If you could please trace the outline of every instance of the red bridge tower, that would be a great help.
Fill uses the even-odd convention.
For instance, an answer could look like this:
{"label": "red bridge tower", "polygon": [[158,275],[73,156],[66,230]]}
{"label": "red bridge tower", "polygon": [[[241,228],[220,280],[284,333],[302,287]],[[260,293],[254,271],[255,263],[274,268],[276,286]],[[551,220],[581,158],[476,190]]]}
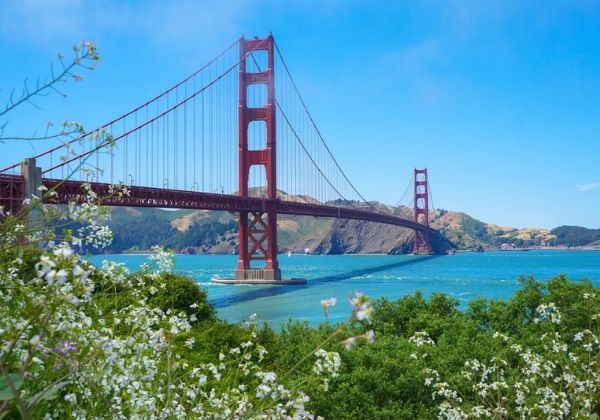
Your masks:
{"label": "red bridge tower", "polygon": [[[270,35],[264,39],[247,40],[241,37],[240,44],[238,126],[239,150],[239,196],[248,197],[249,176],[250,168],[255,165],[263,165],[266,173],[266,189],[267,197],[263,201],[262,210],[257,212],[239,212],[239,257],[235,276],[236,280],[282,280],[277,258],[277,216],[274,204],[277,200],[276,185],[276,110],[274,86],[274,37]],[[264,121],[266,128],[266,148],[261,150],[248,150],[248,134],[249,124],[253,121]],[[261,107],[249,107],[247,102],[248,88],[253,84],[262,84],[266,86],[266,104]],[[247,60],[250,52],[266,50],[268,59],[267,69],[257,72],[247,72]],[[251,260],[265,260],[265,268],[251,268]]]}
{"label": "red bridge tower", "polygon": [[[414,223],[420,223],[419,216],[423,215],[423,224],[427,227],[429,227],[428,189],[428,180],[427,169],[414,169]],[[415,254],[420,254],[422,250],[424,254],[430,254],[429,233],[428,229],[424,230],[415,230],[415,234],[413,252]]]}

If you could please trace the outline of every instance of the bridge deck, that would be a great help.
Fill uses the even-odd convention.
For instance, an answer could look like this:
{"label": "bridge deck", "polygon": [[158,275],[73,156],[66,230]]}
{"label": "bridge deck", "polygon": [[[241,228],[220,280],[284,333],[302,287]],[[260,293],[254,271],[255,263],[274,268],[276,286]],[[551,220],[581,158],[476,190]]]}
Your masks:
{"label": "bridge deck", "polygon": [[[119,197],[110,194],[110,184],[104,183],[90,183],[92,189],[101,199],[103,205],[111,206],[173,208],[229,211],[231,212],[248,211],[265,212],[269,209],[275,209],[278,214],[298,215],[362,220],[398,226],[420,231],[425,231],[431,228],[404,218],[368,210],[280,200],[272,200],[255,197],[242,197],[235,195],[132,186],[128,186],[129,196]],[[66,181],[54,179],[43,179],[43,185],[56,191],[57,197],[53,202],[63,204],[71,202],[80,203],[87,200],[82,187],[83,182],[70,180]],[[15,187],[23,182],[22,177],[17,175],[1,175],[0,180],[0,191],[12,191]],[[6,209],[14,208],[14,199],[3,195],[0,205],[4,205]]]}

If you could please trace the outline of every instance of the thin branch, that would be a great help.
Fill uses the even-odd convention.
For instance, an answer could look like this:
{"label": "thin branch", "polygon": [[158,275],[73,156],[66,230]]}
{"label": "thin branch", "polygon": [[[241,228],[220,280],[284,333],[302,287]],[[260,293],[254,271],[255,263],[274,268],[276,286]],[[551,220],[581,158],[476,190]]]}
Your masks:
{"label": "thin branch", "polygon": [[[18,140],[20,141],[25,140],[29,141],[48,140],[59,138],[65,136],[70,136],[79,133],[79,130],[73,130],[68,132],[63,132],[52,134],[48,134],[44,136],[18,137],[17,136],[11,137],[0,137],[0,141],[11,141]],[[4,127],[0,127],[1,130]]]}
{"label": "thin branch", "polygon": [[[4,110],[0,112],[0,117],[6,114],[25,102],[28,102],[37,107],[36,105],[31,102],[31,97],[43,95],[47,89],[55,89],[53,85],[61,81],[66,81],[65,77],[69,75],[71,70],[78,66],[82,66],[82,60],[90,59],[95,62],[99,60],[99,58],[97,54],[93,43],[83,43],[82,46],[75,49],[75,57],[71,63],[66,67],[64,65],[61,58],[59,57],[63,70],[59,75],[55,76],[51,65],[51,74],[52,76],[50,80],[45,80],[45,82],[42,86],[37,85],[35,90],[29,91],[27,84],[27,79],[25,79],[23,92],[21,98],[15,101],[14,98],[14,89],[10,96],[9,103]],[[84,52],[80,55],[78,54],[79,48]],[[59,92],[63,96],[65,95]]]}
{"label": "thin branch", "polygon": [[35,398],[31,400],[27,407],[29,411],[38,401],[42,399],[42,397],[56,385],[64,381],[70,376],[72,375],[72,372],[68,372],[67,374],[51,383],[42,390],[42,392],[38,393],[35,397]]}
{"label": "thin branch", "polygon": [[33,102],[32,101],[30,98],[31,98],[31,96],[28,98],[24,100],[29,103],[33,106],[39,110],[41,110],[41,108]]}

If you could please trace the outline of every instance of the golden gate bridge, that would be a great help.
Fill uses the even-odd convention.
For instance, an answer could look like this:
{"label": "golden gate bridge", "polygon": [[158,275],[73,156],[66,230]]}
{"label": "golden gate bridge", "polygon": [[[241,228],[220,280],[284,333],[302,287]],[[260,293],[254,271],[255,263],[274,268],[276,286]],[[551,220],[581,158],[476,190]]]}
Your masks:
{"label": "golden gate bridge", "polygon": [[[409,220],[379,210],[363,197],[342,169],[325,141],[305,103],[273,36],[260,39],[239,39],[196,72],[152,99],[92,131],[0,170],[0,204],[7,213],[18,214],[24,211],[23,202],[44,186],[56,193],[43,199],[46,203],[80,203],[86,200],[83,184],[88,184],[107,206],[122,206],[217,210],[239,213],[239,256],[234,278],[223,282],[286,284],[300,281],[282,278],[277,257],[277,214],[354,219],[393,225],[415,230],[413,253],[431,253],[430,238],[441,236],[429,223],[429,190],[427,169],[415,169],[413,176],[413,219]],[[111,185],[125,183],[130,194],[120,197],[111,195]]]}

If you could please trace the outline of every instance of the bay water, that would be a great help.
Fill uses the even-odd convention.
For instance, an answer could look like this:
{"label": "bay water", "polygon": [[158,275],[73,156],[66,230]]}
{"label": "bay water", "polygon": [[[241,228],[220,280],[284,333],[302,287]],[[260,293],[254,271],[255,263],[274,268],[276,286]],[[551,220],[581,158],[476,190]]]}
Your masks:
{"label": "bay water", "polygon": [[[220,318],[233,322],[245,322],[251,314],[257,314],[259,322],[267,322],[276,328],[289,319],[305,320],[314,325],[326,320],[319,301],[333,297],[337,298],[337,305],[329,309],[329,322],[337,322],[348,318],[351,311],[346,299],[351,292],[360,291],[372,298],[386,297],[396,299],[419,290],[427,297],[434,292],[444,292],[458,299],[463,309],[472,298],[481,297],[508,300],[521,285],[518,279],[520,275],[532,275],[543,281],[564,272],[571,280],[589,279],[595,286],[600,287],[600,251],[566,250],[532,250],[525,252],[520,251],[473,253],[459,253],[453,256],[371,255],[279,255],[279,261],[284,277],[299,277],[307,279],[307,284],[298,286],[221,285],[211,283],[210,279],[233,277],[237,255],[176,255],[175,271],[193,278],[207,291],[209,300],[215,307]],[[99,265],[104,258],[125,263],[130,270],[135,271],[147,260],[147,255],[104,255],[90,257],[92,262]]]}

